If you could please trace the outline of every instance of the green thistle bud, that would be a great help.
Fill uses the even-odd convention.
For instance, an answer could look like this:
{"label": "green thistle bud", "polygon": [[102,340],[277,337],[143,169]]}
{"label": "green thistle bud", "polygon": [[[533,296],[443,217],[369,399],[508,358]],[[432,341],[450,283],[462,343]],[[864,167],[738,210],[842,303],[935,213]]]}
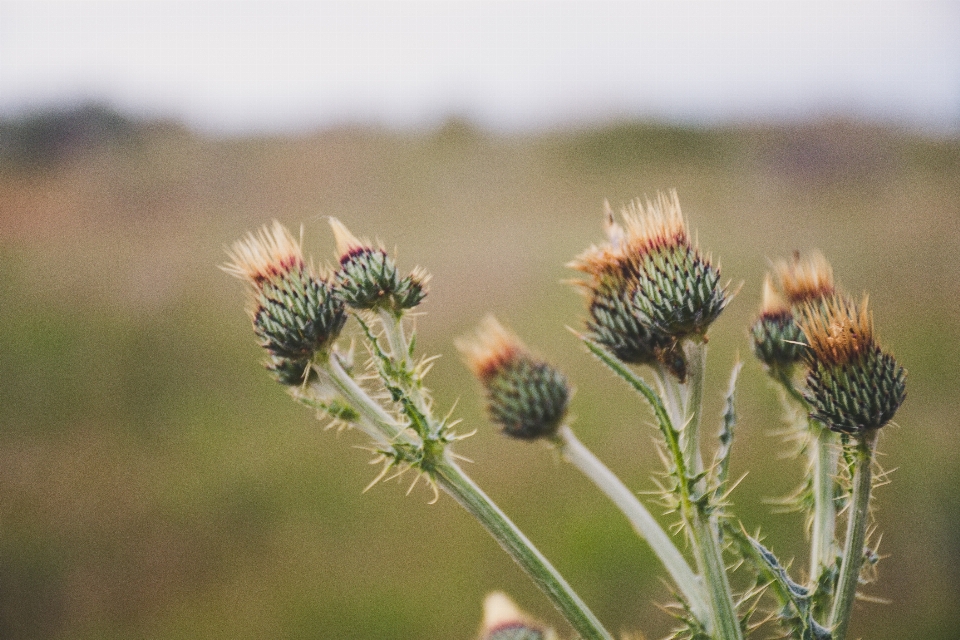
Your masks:
{"label": "green thistle bud", "polygon": [[426,295],[426,274],[418,268],[408,276],[401,277],[393,260],[383,249],[370,247],[369,243],[360,241],[338,220],[331,218],[330,222],[336,238],[340,268],[336,275],[338,294],[352,308],[369,310],[384,309],[397,313],[417,307]]}
{"label": "green thistle bud", "polygon": [[[261,345],[276,359],[294,361],[308,361],[318,352],[326,351],[338,337],[346,320],[343,304],[333,293],[331,286],[309,265],[304,261],[300,245],[283,226],[275,222],[271,229],[265,227],[256,235],[252,234],[235,244],[229,254],[232,260],[224,269],[250,284],[252,325]],[[281,364],[277,361],[268,365],[277,376],[288,380],[294,364]]]}
{"label": "green thistle bud", "polygon": [[624,226],[617,224],[607,203],[605,213],[605,229],[610,243],[592,247],[578,257],[570,266],[588,274],[591,278],[576,283],[587,293],[590,315],[587,324],[593,338],[608,348],[623,361],[632,364],[651,364],[659,362],[681,379],[685,379],[686,365],[679,342],[688,337],[704,337],[709,326],[720,314],[730,299],[724,286],[720,285],[720,273],[690,240],[675,191],[669,195],[659,194],[656,203],[647,202],[646,207],[635,201],[622,211]]}
{"label": "green thistle bud", "polygon": [[659,192],[656,202],[647,201],[645,208],[637,201],[632,202],[622,213],[625,224],[624,250],[628,256],[638,284],[634,296],[636,305],[662,333],[679,338],[691,335],[704,335],[708,327],[719,315],[729,301],[725,288],[720,283],[720,273],[690,240],[675,190],[668,195]]}
{"label": "green thistle bud", "polygon": [[791,371],[794,365],[802,360],[805,351],[803,335],[796,323],[789,306],[775,289],[769,274],[764,281],[763,301],[760,316],[751,328],[751,335],[755,355],[771,370]]}
{"label": "green thistle bud", "polygon": [[520,611],[512,601],[504,594],[495,592],[487,596],[484,603],[484,618],[480,636],[481,640],[554,640],[555,636],[552,630],[532,621]]}
{"label": "green thistle bud", "polygon": [[868,312],[866,297],[860,306],[836,294],[820,304],[809,304],[803,308],[797,320],[809,346],[806,356],[809,368],[804,395],[812,407],[811,416],[835,431],[852,435],[861,435],[864,431],[881,428],[891,420],[906,397],[905,371],[890,354],[884,353],[874,339],[872,315]]}
{"label": "green thistle bud", "polygon": [[686,376],[686,362],[682,351],[676,339],[659,332],[649,324],[642,321],[645,316],[634,304],[635,297],[629,291],[623,292],[607,287],[600,287],[592,293],[590,304],[590,318],[586,321],[591,338],[607,348],[620,360],[629,364],[648,364],[661,363],[682,382]]}
{"label": "green thistle bud", "polygon": [[308,270],[291,270],[285,277],[264,282],[255,298],[254,328],[262,346],[275,356],[292,359],[310,359],[316,352],[326,350],[339,335],[346,321],[343,304],[334,294],[330,285]]}
{"label": "green thistle bud", "polygon": [[553,436],[564,419],[571,390],[563,374],[549,364],[533,356],[514,334],[508,332],[492,317],[487,319],[479,332],[476,342],[458,342],[457,347],[464,353],[468,366],[483,385],[487,393],[488,407],[492,420],[502,426],[504,434],[517,439],[530,440]]}

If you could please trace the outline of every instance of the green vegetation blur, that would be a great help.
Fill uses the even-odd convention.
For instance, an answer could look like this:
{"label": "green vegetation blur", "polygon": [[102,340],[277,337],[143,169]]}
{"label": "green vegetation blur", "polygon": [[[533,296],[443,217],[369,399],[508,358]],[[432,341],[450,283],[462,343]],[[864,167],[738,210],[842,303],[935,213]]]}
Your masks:
{"label": "green vegetation blur", "polygon": [[650,414],[642,402],[585,352],[566,327],[580,327],[585,303],[565,281],[575,275],[563,265],[601,236],[602,200],[614,206],[676,186],[688,221],[739,294],[711,330],[704,435],[714,437],[729,368],[743,358],[732,474],[744,477],[732,497],[739,516],[802,578],[806,560],[803,518],[775,504],[800,483],[803,466],[783,438],[778,395],[752,356],[746,332],[758,309],[763,275],[772,260],[819,247],[832,262],[839,284],[855,294],[868,290],[880,340],[909,369],[907,402],[880,439],[880,460],[891,481],[876,492],[877,582],[863,587],[850,635],[873,639],[960,637],[960,224],[960,141],[841,122],[775,127],[701,129],[626,122],[601,127],[509,136],[490,135],[456,119],[422,134],[347,127],[299,137],[205,138],[170,122],[135,123],[102,108],[42,114],[0,124],[0,638],[212,638],[473,639],[486,592],[505,589],[525,609],[571,635],[547,602],[478,525],[445,496],[431,505],[432,492],[409,476],[362,491],[377,472],[360,434],[327,429],[268,377],[249,325],[242,284],[218,269],[231,242],[275,218],[302,232],[306,249],[322,262],[335,258],[327,216],[337,216],[357,235],[381,240],[405,270],[421,264],[434,276],[417,323],[419,353],[443,355],[431,373],[438,414],[452,406],[474,436],[456,446],[468,470],[555,564],[611,630],[663,637],[671,627],[664,573],[615,509],[545,445],[509,441],[488,424],[477,389],[451,344],[491,312],[567,373],[578,390],[571,406],[578,435],[637,492],[651,492],[660,466]]}

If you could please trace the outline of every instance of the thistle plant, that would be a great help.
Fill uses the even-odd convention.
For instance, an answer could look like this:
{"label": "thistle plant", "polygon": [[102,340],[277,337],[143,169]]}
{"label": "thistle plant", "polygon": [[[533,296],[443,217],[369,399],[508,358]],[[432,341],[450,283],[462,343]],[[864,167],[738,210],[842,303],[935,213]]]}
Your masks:
{"label": "thistle plant", "polygon": [[[757,359],[781,392],[791,436],[809,464],[791,504],[807,513],[810,554],[808,569],[797,576],[737,520],[729,464],[737,422],[736,386],[741,364],[733,365],[713,455],[705,454],[702,403],[710,328],[734,297],[716,265],[692,240],[675,191],[625,205],[618,220],[606,204],[603,221],[606,240],[589,248],[569,264],[583,276],[573,284],[586,298],[586,318],[576,338],[607,369],[636,392],[655,418],[664,468],[657,479],[656,506],[668,514],[665,528],[645,503],[576,437],[569,414],[573,393],[568,377],[491,316],[456,346],[483,389],[490,419],[520,447],[542,442],[583,474],[621,511],[640,539],[654,552],[674,588],[675,638],[742,640],[770,619],[784,636],[804,640],[845,639],[865,557],[876,555],[867,546],[871,489],[877,478],[874,459],[879,430],[891,421],[905,397],[905,371],[877,342],[866,298],[858,303],[835,286],[831,266],[819,253],[776,263],[764,282],[762,311],[748,333]],[[436,501],[443,491],[473,515],[543,592],[581,639],[613,638],[561,574],[459,465],[455,442],[464,438],[451,414],[437,412],[425,381],[434,358],[417,354],[410,318],[427,295],[428,275],[420,267],[405,273],[382,247],[357,238],[340,221],[330,219],[338,253],[335,267],[318,266],[304,258],[300,242],[277,223],[234,244],[226,270],[248,283],[250,316],[270,374],[297,400],[334,424],[363,431],[381,471],[372,481],[407,475],[430,486]],[[549,640],[559,635],[524,614],[499,592],[486,599],[482,640]],[[358,337],[370,359],[364,371],[356,362],[354,342],[340,336],[346,330]],[[749,566],[756,580],[731,579],[733,567]],[[843,540],[837,540],[838,518],[846,519]]]}

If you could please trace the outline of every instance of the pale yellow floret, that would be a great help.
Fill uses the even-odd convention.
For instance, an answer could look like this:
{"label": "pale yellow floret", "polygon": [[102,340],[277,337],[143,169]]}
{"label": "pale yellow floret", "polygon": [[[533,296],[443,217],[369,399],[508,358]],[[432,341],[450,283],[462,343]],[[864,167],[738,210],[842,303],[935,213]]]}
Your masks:
{"label": "pale yellow floret", "polygon": [[346,255],[358,249],[366,248],[370,247],[369,242],[362,241],[352,234],[342,222],[332,216],[329,221],[334,234],[336,245],[336,249],[339,257]]}
{"label": "pale yellow floret", "polygon": [[625,243],[635,255],[645,253],[653,248],[664,246],[673,246],[689,242],[686,224],[682,214],[676,190],[671,190],[667,193],[659,192],[655,201],[647,200],[645,205],[638,199],[631,201],[622,211],[626,232]]}
{"label": "pale yellow floret", "polygon": [[780,282],[781,287],[788,300],[791,304],[801,304],[811,300],[823,299],[833,296],[835,289],[832,267],[820,251],[813,251],[802,259],[798,252],[791,261],[779,261],[774,267]]}
{"label": "pale yellow floret", "polygon": [[868,309],[868,299],[865,295],[860,305],[845,297],[839,295],[835,295],[821,303],[807,303],[800,311],[796,321],[818,361],[828,365],[843,365],[859,357],[874,345],[874,332],[872,315]]}
{"label": "pale yellow floret", "polygon": [[482,381],[487,379],[498,371],[502,366],[516,358],[518,354],[525,352],[526,348],[517,336],[505,328],[492,316],[488,316],[482,321],[473,338],[456,340],[455,345],[462,355],[467,366],[476,377]]}
{"label": "pale yellow floret", "polygon": [[552,630],[544,629],[542,625],[534,621],[520,610],[512,600],[505,594],[501,592],[492,592],[485,598],[483,608],[484,612],[482,624],[481,638],[501,627],[509,625],[524,625],[538,630],[544,633],[544,637],[548,640],[555,640],[556,636]]}
{"label": "pale yellow floret", "polygon": [[255,233],[249,233],[246,238],[237,241],[227,253],[231,260],[222,267],[225,271],[247,282],[254,287],[260,287],[263,282],[288,272],[295,267],[304,267],[304,261],[300,242],[277,220],[270,226],[265,226]]}
{"label": "pale yellow floret", "polygon": [[768,273],[764,278],[763,293],[761,308],[761,314],[765,316],[773,316],[790,312],[790,305],[784,298],[774,285],[772,276]]}

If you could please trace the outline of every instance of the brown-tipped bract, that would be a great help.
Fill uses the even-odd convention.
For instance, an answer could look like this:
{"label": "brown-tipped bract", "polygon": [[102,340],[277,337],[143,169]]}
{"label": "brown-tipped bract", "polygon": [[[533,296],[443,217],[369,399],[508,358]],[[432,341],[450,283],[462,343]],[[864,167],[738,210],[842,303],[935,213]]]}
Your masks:
{"label": "brown-tipped bract", "polygon": [[797,251],[790,261],[779,260],[774,266],[780,285],[789,305],[801,305],[813,300],[824,299],[833,296],[836,290],[833,275],[832,267],[820,251],[814,251],[803,257]]}
{"label": "brown-tipped bract", "polygon": [[492,420],[502,426],[504,434],[518,439],[529,440],[552,436],[561,424],[566,414],[570,391],[566,378],[559,370],[532,355],[517,337],[502,327],[494,318],[490,317],[483,324],[474,341],[458,341],[457,345],[465,357],[468,366],[483,385],[487,395],[488,407]]}

